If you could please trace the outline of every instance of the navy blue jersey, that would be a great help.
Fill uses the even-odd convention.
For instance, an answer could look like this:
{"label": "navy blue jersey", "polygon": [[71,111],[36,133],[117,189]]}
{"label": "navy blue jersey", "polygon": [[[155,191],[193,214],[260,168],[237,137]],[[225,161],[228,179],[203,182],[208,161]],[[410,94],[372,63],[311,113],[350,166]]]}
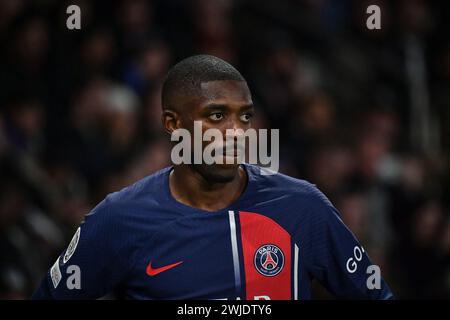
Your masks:
{"label": "navy blue jersey", "polygon": [[281,174],[261,175],[259,166],[244,165],[248,178],[246,189],[236,202],[222,210],[210,212],[184,205],[173,198],[169,188],[169,174],[172,168],[166,168],[137,182],[121,191],[110,194],[87,215],[68,247],[58,258],[33,296],[38,299],[93,299],[114,292],[121,297],[135,299],[311,299],[311,280],[315,278],[338,297],[361,299],[392,299],[392,293],[382,278],[377,279],[375,270],[364,249],[340,218],[338,212],[329,201],[313,184]]}

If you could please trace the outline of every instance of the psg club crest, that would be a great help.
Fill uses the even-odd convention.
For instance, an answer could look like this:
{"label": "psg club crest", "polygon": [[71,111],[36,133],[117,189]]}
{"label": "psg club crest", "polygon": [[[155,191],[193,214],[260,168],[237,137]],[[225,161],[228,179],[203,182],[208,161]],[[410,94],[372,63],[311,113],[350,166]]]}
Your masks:
{"label": "psg club crest", "polygon": [[284,255],[280,248],[272,244],[265,244],[258,249],[255,253],[254,259],[254,263],[255,267],[260,274],[270,277],[275,276],[281,272],[284,266]]}

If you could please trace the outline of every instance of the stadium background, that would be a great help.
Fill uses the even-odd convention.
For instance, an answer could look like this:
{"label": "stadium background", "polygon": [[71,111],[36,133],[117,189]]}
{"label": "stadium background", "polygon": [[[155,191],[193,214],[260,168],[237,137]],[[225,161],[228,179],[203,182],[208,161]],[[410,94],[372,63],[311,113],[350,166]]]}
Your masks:
{"label": "stadium background", "polygon": [[[433,1],[284,0],[280,1],[232,0],[110,1],[0,0],[0,299],[27,299],[40,279],[69,241],[83,216],[108,193],[119,189],[167,165],[170,149],[160,124],[160,84],[168,68],[180,59],[196,53],[211,53],[233,63],[248,80],[258,109],[257,126],[281,129],[281,172],[311,181],[327,194],[342,214],[343,219],[369,252],[398,298],[450,298],[449,144],[450,94],[450,3]],[[383,29],[371,31],[366,28],[366,7],[374,3],[381,7]],[[66,29],[66,7],[75,3],[81,7],[81,30]],[[316,284],[314,298],[331,298],[325,289]]]}

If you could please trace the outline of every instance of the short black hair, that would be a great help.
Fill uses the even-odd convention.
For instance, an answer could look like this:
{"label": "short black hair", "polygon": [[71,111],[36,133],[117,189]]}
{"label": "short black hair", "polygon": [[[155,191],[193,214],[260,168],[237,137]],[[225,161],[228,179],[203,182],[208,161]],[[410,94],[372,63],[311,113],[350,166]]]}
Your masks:
{"label": "short black hair", "polygon": [[197,55],[186,58],[172,67],[167,74],[162,87],[162,109],[174,108],[175,97],[192,96],[198,94],[201,87],[201,83],[213,81],[222,81],[226,80],[245,81],[244,77],[229,63],[217,57],[210,55]]}

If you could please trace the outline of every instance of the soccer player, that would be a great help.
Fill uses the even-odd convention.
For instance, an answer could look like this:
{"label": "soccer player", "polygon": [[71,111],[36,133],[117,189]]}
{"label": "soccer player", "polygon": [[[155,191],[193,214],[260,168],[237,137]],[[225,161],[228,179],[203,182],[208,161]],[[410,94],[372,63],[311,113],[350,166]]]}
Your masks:
{"label": "soccer player", "polygon": [[[95,299],[112,292],[118,297],[139,299],[311,299],[311,280],[315,278],[338,297],[360,299],[391,299],[392,294],[387,284],[377,273],[365,251],[339,217],[339,213],[325,196],[313,184],[281,174],[262,175],[259,166],[247,164],[180,164],[163,169],[118,192],[110,194],[87,215],[67,248],[56,261],[33,296],[37,299]],[[203,129],[216,128],[225,133],[226,129],[251,129],[254,108],[248,86],[241,74],[227,62],[209,55],[200,55],[188,58],[178,63],[169,71],[162,88],[163,124],[168,134],[181,127],[193,132],[194,120],[202,121]]]}

